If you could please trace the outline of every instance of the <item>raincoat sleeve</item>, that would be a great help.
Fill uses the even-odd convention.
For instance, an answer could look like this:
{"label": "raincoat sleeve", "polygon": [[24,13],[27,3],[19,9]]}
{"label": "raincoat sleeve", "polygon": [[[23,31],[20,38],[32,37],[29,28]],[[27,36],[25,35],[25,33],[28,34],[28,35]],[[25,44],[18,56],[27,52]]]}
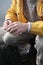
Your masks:
{"label": "raincoat sleeve", "polygon": [[38,0],[37,5],[37,10],[38,16],[39,16],[41,20],[37,21],[32,23],[32,27],[30,32],[32,32],[34,34],[38,35],[43,36],[43,0],[38,1],[40,0]]}
{"label": "raincoat sleeve", "polygon": [[32,25],[30,32],[37,35],[43,36],[43,21],[36,21],[38,22],[33,22]]}
{"label": "raincoat sleeve", "polygon": [[13,21],[17,21],[17,17],[16,10],[16,0],[12,0],[12,3],[10,9],[9,8],[5,16],[5,19],[11,19]]}

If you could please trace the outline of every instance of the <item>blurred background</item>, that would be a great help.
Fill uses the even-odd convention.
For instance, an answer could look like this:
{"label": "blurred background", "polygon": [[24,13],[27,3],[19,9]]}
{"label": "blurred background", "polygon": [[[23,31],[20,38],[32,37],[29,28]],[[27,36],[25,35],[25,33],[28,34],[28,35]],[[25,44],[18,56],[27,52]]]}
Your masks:
{"label": "blurred background", "polygon": [[9,7],[10,9],[11,0],[0,0],[0,26],[2,26],[4,21],[6,12],[8,9]]}

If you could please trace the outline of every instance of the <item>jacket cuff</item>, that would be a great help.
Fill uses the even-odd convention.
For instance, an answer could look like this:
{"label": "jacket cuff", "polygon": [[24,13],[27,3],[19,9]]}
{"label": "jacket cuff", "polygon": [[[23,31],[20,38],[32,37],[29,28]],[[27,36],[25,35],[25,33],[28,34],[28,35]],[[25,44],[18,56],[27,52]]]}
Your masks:
{"label": "jacket cuff", "polygon": [[32,23],[30,22],[26,23],[28,24],[28,33],[30,31],[32,27]]}

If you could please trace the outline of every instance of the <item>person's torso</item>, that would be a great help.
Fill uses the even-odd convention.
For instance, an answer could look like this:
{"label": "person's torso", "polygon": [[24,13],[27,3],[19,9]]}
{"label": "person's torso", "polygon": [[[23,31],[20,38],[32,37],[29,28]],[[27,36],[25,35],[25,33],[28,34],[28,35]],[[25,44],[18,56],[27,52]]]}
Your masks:
{"label": "person's torso", "polygon": [[[23,8],[24,13],[23,13],[25,17],[28,21],[29,22],[34,22],[38,20],[39,19],[37,14],[36,7],[36,0],[23,0],[23,5],[24,3]],[[20,54],[23,55],[21,54],[25,54],[29,52],[30,46],[29,47],[30,43],[29,45],[28,42],[26,46],[25,43],[23,44],[18,46]],[[28,38],[30,36],[32,38],[32,35],[34,38],[34,35],[29,33]],[[32,39],[31,39],[31,40],[32,40]]]}
{"label": "person's torso", "polygon": [[36,3],[37,5],[36,0],[23,0],[24,2],[23,8],[24,12],[24,15],[28,21],[33,22],[38,20],[39,18],[37,14],[36,5]]}

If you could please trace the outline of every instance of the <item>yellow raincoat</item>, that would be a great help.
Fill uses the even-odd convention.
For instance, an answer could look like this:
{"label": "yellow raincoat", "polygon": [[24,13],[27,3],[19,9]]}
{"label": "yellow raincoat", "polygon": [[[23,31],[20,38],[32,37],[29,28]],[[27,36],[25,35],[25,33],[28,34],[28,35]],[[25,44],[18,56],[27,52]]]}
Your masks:
{"label": "yellow raincoat", "polygon": [[[18,21],[25,23],[27,22],[27,21],[24,15],[23,14],[23,0],[12,0],[11,8],[7,11],[7,13],[5,17],[7,19],[11,19],[13,22]],[[30,31],[32,33],[38,35],[43,36],[43,0],[37,0],[37,6],[36,4],[37,10],[37,12],[38,16],[42,19],[38,21],[33,22],[35,21],[33,21],[32,23],[32,27]]]}

